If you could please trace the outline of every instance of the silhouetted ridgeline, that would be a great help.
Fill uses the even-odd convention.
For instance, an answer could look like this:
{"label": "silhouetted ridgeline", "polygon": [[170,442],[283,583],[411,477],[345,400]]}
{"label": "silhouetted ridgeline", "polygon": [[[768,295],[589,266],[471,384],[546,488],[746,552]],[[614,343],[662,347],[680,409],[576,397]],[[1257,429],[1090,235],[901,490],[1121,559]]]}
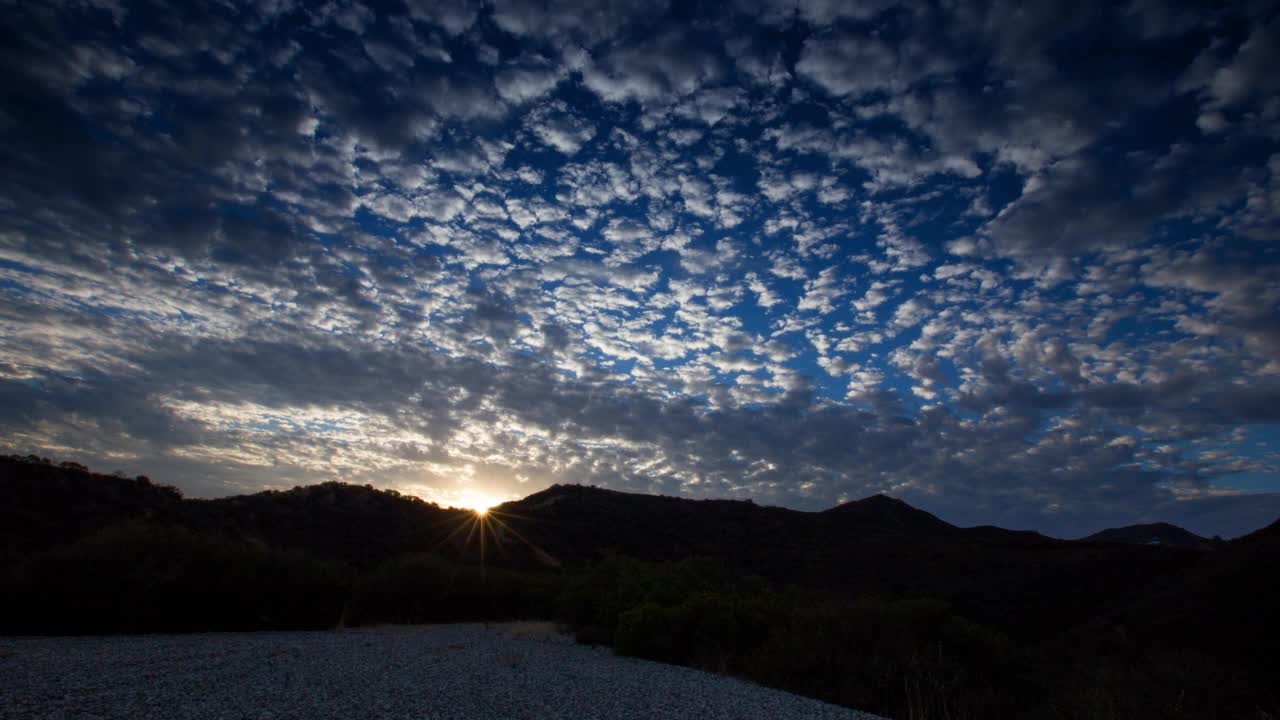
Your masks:
{"label": "silhouetted ridgeline", "polygon": [[898,500],[877,496],[814,514],[735,501],[696,501],[559,485],[496,509],[486,518],[370,487],[331,483],[215,500],[186,500],[175,489],[140,478],[109,476],[33,458],[0,458],[0,538],[2,550],[0,633],[78,633],[331,627],[341,624],[558,617],[586,641],[612,644],[618,652],[721,671],[892,717],[909,718],[1256,718],[1279,717],[1276,602],[1280,523],[1232,542],[1193,541],[1173,527],[1124,529],[1074,542],[989,527],[960,529]]}
{"label": "silhouetted ridgeline", "polygon": [[1142,524],[1104,530],[1082,539],[1087,542],[1100,542],[1157,545],[1168,547],[1179,547],[1204,550],[1211,549],[1216,544],[1222,542],[1219,538],[1211,539],[1202,537],[1177,526],[1162,522],[1160,523]]}

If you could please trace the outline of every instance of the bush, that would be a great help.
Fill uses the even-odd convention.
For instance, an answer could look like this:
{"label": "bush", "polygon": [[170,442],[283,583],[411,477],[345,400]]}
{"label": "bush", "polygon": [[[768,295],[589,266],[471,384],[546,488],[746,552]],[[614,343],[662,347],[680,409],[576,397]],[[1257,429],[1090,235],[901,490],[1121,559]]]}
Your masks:
{"label": "bush", "polygon": [[421,623],[439,619],[446,615],[445,598],[453,581],[454,569],[446,560],[434,555],[419,554],[404,556],[390,560],[359,580],[354,588],[348,619],[352,624],[367,624],[375,622],[404,623]]}
{"label": "bush", "polygon": [[765,641],[770,631],[769,612],[763,607],[765,598],[752,598],[703,592],[674,606],[664,606],[650,600],[624,611],[619,617],[615,633],[615,649],[622,654],[687,665],[720,672],[740,671],[747,654]]}
{"label": "bush", "polygon": [[576,630],[580,642],[613,644],[622,614],[648,602],[660,608],[679,605],[699,594],[765,595],[768,585],[758,577],[736,573],[720,561],[696,558],[676,562],[652,563],[615,555],[606,558],[569,579],[559,599],[559,617]]}
{"label": "bush", "polygon": [[339,621],[350,582],[346,570],[298,551],[272,550],[262,545],[199,534],[180,528],[131,523],[104,530],[63,549],[38,554],[23,565],[14,577],[14,608],[1,621],[6,632],[79,633],[329,628]]}
{"label": "bush", "polygon": [[570,581],[561,597],[561,618],[577,631],[580,640],[611,643],[617,653],[741,675],[755,681],[853,707],[902,718],[951,718],[1016,715],[1037,697],[1036,687],[1024,679],[1021,659],[1008,637],[957,615],[947,603],[927,598],[890,601],[867,597],[851,601],[796,589],[775,590],[758,578],[735,573],[722,563],[704,560],[651,563],[611,556]]}
{"label": "bush", "polygon": [[560,585],[558,576],[454,564],[435,554],[411,554],[389,560],[358,581],[353,591],[349,619],[352,624],[389,623],[421,623],[528,618],[544,618],[552,615]]}
{"label": "bush", "polygon": [[763,682],[845,705],[902,718],[1008,716],[1038,694],[1023,681],[1013,646],[1003,635],[958,616],[944,602],[928,599],[884,600],[864,597],[850,603],[827,600],[792,605],[788,623],[770,635],[769,642],[751,658],[747,674]]}

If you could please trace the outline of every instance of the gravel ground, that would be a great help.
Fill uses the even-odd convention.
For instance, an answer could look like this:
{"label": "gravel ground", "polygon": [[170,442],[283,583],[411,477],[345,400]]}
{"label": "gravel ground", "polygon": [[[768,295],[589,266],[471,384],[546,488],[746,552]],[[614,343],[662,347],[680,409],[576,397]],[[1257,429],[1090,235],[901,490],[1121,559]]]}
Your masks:
{"label": "gravel ground", "polygon": [[658,663],[613,656],[608,650],[575,645],[567,638],[527,624],[489,626],[474,624],[377,628],[320,632],[243,633],[85,638],[0,638],[0,718],[162,718],[283,720],[287,718],[402,719],[487,718],[587,719],[662,718],[833,718],[871,720],[873,716],[726,677]]}

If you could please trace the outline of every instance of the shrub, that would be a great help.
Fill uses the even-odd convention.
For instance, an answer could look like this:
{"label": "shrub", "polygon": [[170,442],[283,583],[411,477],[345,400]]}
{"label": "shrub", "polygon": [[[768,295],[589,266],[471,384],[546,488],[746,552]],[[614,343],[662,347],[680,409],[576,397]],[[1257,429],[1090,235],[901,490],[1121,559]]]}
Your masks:
{"label": "shrub", "polygon": [[182,528],[130,523],[101,531],[70,546],[34,556],[18,570],[14,583],[14,609],[1,620],[6,632],[81,633],[329,627],[338,622],[350,581],[346,570],[297,551],[271,550],[262,545],[197,534]]}
{"label": "shrub", "polygon": [[1018,715],[1020,706],[1037,698],[1037,688],[1024,677],[1022,657],[1006,636],[957,615],[948,603],[927,598],[889,600],[867,597],[850,600],[789,588],[779,592],[755,577],[735,573],[722,563],[697,559],[667,563],[649,563],[611,556],[569,581],[561,598],[562,619],[577,631],[580,640],[611,643],[617,653],[737,674],[772,686],[895,717],[916,718]]}
{"label": "shrub", "polygon": [[405,623],[418,623],[440,620],[447,615],[446,598],[453,582],[454,568],[442,557],[426,554],[416,554],[398,557],[386,562],[359,580],[354,588],[348,620],[354,624],[366,624],[376,622]]}
{"label": "shrub", "polygon": [[615,648],[619,653],[724,672],[739,671],[747,654],[765,641],[770,631],[770,618],[760,597],[754,598],[703,592],[675,605],[663,606],[650,599],[621,613],[615,632]]}
{"label": "shrub", "polygon": [[701,558],[694,558],[676,562],[654,563],[613,555],[571,577],[559,599],[559,617],[576,630],[580,642],[612,644],[623,613],[647,603],[660,607],[677,606],[700,594],[728,594],[765,596],[768,585],[758,577],[736,573],[720,561]]}
{"label": "shrub", "polygon": [[358,580],[353,591],[349,619],[353,624],[388,623],[420,623],[550,617],[553,613],[555,598],[559,591],[559,577],[551,575],[454,564],[435,554],[412,554],[393,558]]}
{"label": "shrub", "polygon": [[750,659],[747,674],[766,683],[842,704],[903,718],[1001,716],[1037,694],[1022,681],[1012,644],[1003,635],[956,615],[945,602],[929,599],[884,600],[866,597],[850,602],[823,600],[792,605],[788,622],[770,635],[769,642]]}

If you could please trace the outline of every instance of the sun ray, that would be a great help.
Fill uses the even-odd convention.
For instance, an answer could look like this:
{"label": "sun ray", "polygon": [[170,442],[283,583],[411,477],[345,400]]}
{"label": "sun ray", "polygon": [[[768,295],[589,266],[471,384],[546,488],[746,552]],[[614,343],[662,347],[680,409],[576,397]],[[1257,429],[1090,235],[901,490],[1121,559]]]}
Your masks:
{"label": "sun ray", "polygon": [[534,520],[526,516],[498,509],[500,503],[484,510],[470,509],[464,512],[462,508],[456,508],[457,516],[434,524],[438,527],[455,523],[448,533],[431,546],[432,553],[466,532],[459,545],[463,557],[468,556],[474,546],[478,551],[482,575],[486,574],[490,551],[495,548],[500,557],[510,557],[503,536],[508,535],[531,550],[539,561],[550,567],[561,567],[562,563],[554,556],[531,541],[511,525],[507,520]]}
{"label": "sun ray", "polygon": [[560,567],[561,563],[557,558],[530,541],[517,531],[510,525],[502,520],[500,516],[505,515],[510,518],[529,519],[522,516],[504,512],[492,511],[488,514],[490,519],[534,551],[535,555],[544,562],[554,567]]}

